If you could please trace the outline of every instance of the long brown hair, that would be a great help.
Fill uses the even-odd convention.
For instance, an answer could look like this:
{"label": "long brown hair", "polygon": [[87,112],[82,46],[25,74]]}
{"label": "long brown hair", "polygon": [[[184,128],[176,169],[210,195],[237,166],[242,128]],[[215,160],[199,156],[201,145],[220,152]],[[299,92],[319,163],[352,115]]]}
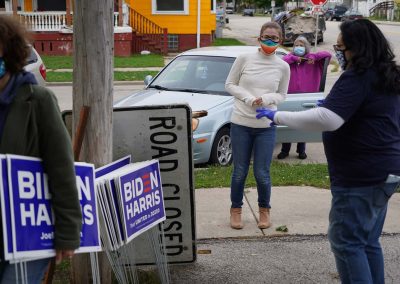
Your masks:
{"label": "long brown hair", "polygon": [[1,15],[0,18],[0,46],[4,52],[2,57],[5,63],[6,70],[12,74],[22,71],[25,65],[29,54],[28,39],[29,38],[26,30],[16,19],[11,16]]}

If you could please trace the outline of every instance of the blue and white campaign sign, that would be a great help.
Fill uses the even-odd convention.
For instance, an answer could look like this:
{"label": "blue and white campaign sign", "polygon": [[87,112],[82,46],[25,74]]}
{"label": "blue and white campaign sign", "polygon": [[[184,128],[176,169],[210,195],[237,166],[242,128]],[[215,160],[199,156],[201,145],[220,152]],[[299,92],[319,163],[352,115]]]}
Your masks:
{"label": "blue and white campaign sign", "polygon": [[51,209],[50,200],[51,196],[48,188],[47,177],[43,170],[41,159],[9,155],[7,155],[7,161],[9,188],[10,207],[11,213],[12,239],[14,258],[23,258],[51,256],[54,255],[53,245],[54,233],[54,219]]}
{"label": "blue and white campaign sign", "polygon": [[[3,257],[7,260],[50,257],[55,255],[54,246],[54,216],[51,205],[51,196],[47,176],[44,172],[41,160],[37,158],[13,155],[1,156],[1,168],[2,182],[0,182],[4,245],[5,251]],[[76,163],[75,167],[78,192],[82,210],[82,217],[81,247],[75,252],[89,252],[101,250],[97,206],[94,183],[94,165],[85,163]]]}
{"label": "blue and white campaign sign", "polygon": [[4,201],[9,199],[8,177],[7,168],[7,161],[5,155],[0,155],[0,167],[1,179],[0,186],[1,206],[3,238],[3,243],[4,253],[3,257],[5,260],[9,260],[13,258],[13,254],[12,231],[12,227],[11,222],[7,222],[7,220],[11,220],[11,216],[10,203]]}
{"label": "blue and white campaign sign", "polygon": [[80,247],[76,251],[76,253],[85,252],[101,251],[101,246],[99,229],[98,212],[97,200],[94,183],[94,166],[91,164],[75,162],[75,169],[77,182],[78,196],[80,201],[82,212],[82,226]]}
{"label": "blue and white campaign sign", "polygon": [[131,163],[131,155],[128,155],[111,163],[98,168],[95,171],[95,177],[96,179],[100,178],[105,175],[110,173],[123,167]]}
{"label": "blue and white campaign sign", "polygon": [[122,216],[119,204],[119,200],[115,185],[114,178],[117,172],[131,163],[131,154],[102,167],[96,169],[95,172],[97,191],[98,200],[100,204],[99,209],[102,209],[102,214],[98,216],[103,219],[102,228],[103,246],[107,249],[115,250],[122,246],[124,242],[123,235]]}
{"label": "blue and white campaign sign", "polygon": [[153,227],[159,223],[165,220],[165,211],[159,165],[157,160],[136,163],[130,172],[123,174],[116,178],[119,196],[121,203],[123,214],[123,222],[125,230],[125,238],[127,243],[143,232]]}

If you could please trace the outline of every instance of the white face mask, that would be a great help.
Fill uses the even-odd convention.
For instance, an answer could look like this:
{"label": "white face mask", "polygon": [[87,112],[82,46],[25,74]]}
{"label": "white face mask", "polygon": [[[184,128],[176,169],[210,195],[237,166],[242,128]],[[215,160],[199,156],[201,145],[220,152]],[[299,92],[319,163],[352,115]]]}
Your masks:
{"label": "white face mask", "polygon": [[343,69],[341,70],[345,70],[347,66],[348,63],[346,57],[345,59],[344,51],[342,50],[336,50],[335,53],[335,55],[341,68]]}
{"label": "white face mask", "polygon": [[303,56],[305,53],[305,47],[301,46],[295,46],[293,50],[293,53],[297,56]]}

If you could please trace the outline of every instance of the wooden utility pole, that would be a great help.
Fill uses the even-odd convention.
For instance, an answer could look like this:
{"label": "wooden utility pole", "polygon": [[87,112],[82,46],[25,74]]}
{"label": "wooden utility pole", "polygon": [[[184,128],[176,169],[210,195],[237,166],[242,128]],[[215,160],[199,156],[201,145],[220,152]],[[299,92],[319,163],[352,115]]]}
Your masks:
{"label": "wooden utility pole", "polygon": [[12,6],[13,16],[17,16],[18,2],[18,0],[12,0]]}
{"label": "wooden utility pole", "polygon": [[[73,129],[76,129],[76,125],[79,120],[80,110],[83,106],[91,107],[84,136],[80,158],[81,161],[92,163],[97,167],[107,164],[112,161],[112,113],[113,91],[113,52],[114,48],[113,29],[113,0],[75,0],[74,4],[73,23],[74,64],[73,77]],[[72,277],[73,283],[89,283],[90,259],[88,254],[79,254],[74,256],[72,263]],[[111,276],[112,272],[106,255],[103,253],[99,255],[101,283],[111,283]]]}

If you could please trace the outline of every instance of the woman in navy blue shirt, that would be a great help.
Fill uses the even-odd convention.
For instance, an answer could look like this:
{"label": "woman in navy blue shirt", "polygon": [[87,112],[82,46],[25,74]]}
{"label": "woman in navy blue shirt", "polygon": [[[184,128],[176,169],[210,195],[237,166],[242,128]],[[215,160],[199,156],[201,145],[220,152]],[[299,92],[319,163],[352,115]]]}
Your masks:
{"label": "woman in navy blue shirt", "polygon": [[400,179],[400,67],[396,64],[394,55],[387,40],[377,26],[369,20],[362,19],[343,22],[340,26],[340,32],[334,49],[339,63],[344,71],[326,98],[318,108],[301,112],[281,112],[259,109],[257,117],[262,119],[269,118],[276,123],[299,129],[323,130],[323,142],[327,158],[331,184],[332,202],[329,218],[329,227],[328,236],[342,283],[384,283],[384,266],[382,249],[379,240],[385,220],[388,200],[398,187]]}

